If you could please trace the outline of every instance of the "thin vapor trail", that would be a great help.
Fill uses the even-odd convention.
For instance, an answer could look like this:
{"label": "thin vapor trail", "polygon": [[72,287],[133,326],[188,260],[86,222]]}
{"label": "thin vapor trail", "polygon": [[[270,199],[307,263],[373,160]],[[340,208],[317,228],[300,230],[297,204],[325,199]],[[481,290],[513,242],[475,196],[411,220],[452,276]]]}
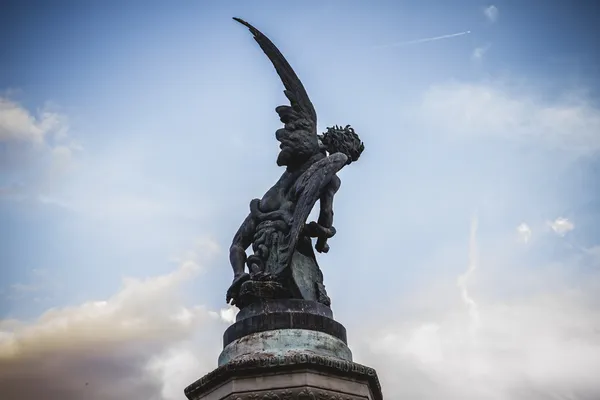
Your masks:
{"label": "thin vapor trail", "polygon": [[470,230],[469,251],[469,259],[467,271],[463,275],[459,276],[457,284],[461,292],[461,296],[467,308],[471,321],[472,327],[474,330],[478,326],[479,320],[479,313],[478,306],[474,299],[470,295],[468,291],[467,284],[469,277],[473,274],[477,267],[478,262],[477,243],[477,237],[478,219],[476,214],[472,217]]}
{"label": "thin vapor trail", "polygon": [[421,43],[439,40],[451,38],[465,35],[471,33],[471,31],[466,31],[462,32],[434,37],[420,39],[404,42],[400,42],[391,44],[375,46],[374,48],[380,49],[383,48],[397,47],[402,46]]}

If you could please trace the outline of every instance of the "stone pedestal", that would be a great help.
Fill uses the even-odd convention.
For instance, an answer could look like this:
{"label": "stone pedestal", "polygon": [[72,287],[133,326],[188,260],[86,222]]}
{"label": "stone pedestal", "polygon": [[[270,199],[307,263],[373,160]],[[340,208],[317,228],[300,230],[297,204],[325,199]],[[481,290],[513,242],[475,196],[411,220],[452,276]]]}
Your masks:
{"label": "stone pedestal", "polygon": [[185,394],[189,400],[352,400],[358,399],[382,400],[381,388],[375,370],[353,362],[351,352],[347,345],[345,328],[334,320],[330,308],[319,303],[292,299],[260,302],[247,307],[240,311],[234,324],[224,332],[224,348],[218,360],[218,368],[196,381],[185,389]]}

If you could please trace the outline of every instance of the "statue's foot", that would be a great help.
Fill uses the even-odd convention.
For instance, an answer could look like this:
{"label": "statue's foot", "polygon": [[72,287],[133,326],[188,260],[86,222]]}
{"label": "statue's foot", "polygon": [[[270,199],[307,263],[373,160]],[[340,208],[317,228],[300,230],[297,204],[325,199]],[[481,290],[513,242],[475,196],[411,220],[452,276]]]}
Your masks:
{"label": "statue's foot", "polygon": [[228,290],[226,296],[226,301],[228,304],[233,300],[232,305],[235,305],[235,301],[239,292],[241,285],[245,282],[251,278],[247,272],[242,274],[234,277],[233,281]]}

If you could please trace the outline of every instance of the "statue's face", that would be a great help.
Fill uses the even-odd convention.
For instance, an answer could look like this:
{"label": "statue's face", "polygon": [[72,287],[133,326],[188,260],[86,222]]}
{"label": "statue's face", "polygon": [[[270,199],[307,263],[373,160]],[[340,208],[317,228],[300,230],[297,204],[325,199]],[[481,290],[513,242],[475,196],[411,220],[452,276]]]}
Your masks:
{"label": "statue's face", "polygon": [[281,128],[276,133],[276,137],[280,143],[280,152],[277,159],[277,164],[280,166],[291,166],[301,164],[308,160],[311,157],[319,152],[319,146],[317,136],[307,131],[301,130],[291,131]]}

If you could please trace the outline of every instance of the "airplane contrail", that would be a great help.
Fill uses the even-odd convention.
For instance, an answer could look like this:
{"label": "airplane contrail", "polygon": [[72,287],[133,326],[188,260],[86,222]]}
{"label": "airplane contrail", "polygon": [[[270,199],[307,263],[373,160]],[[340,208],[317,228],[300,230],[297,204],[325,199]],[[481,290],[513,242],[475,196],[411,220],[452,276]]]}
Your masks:
{"label": "airplane contrail", "polygon": [[475,331],[478,327],[479,321],[479,312],[478,305],[469,293],[467,284],[469,279],[478,267],[478,253],[477,238],[478,218],[476,212],[472,217],[470,231],[468,268],[465,273],[458,277],[457,284],[461,292],[461,296],[467,308],[470,317],[471,329]]}
{"label": "airplane contrail", "polygon": [[419,39],[415,40],[384,45],[375,46],[374,48],[383,48],[396,47],[414,44],[427,42],[445,39],[456,37],[472,33],[471,30],[467,31],[451,34],[441,36]]}

